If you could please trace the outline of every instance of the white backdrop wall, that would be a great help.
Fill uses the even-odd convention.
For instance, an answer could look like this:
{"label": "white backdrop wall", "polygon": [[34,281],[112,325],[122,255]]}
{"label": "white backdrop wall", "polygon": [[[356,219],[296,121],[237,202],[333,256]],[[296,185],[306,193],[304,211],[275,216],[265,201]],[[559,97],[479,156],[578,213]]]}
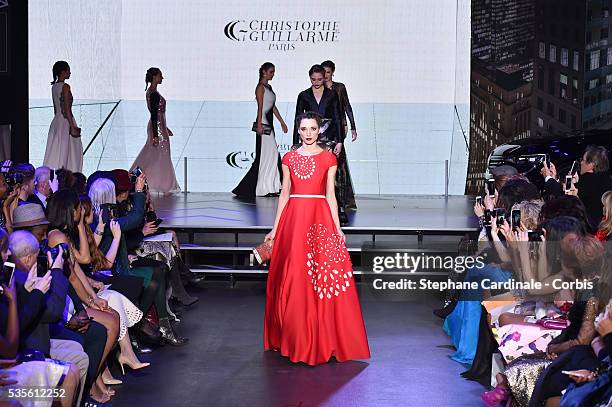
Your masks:
{"label": "white backdrop wall", "polygon": [[[30,95],[33,105],[49,104],[52,63],[60,58],[70,62],[73,74],[70,83],[77,101],[123,100],[85,160],[86,171],[130,165],[145,139],[147,114],[144,102],[144,73],[150,65],[162,68],[165,79],[159,91],[168,99],[168,122],[177,137],[173,138],[173,156],[181,178],[182,157],[190,158],[190,189],[209,191],[230,191],[248,166],[254,146],[253,134],[249,131],[256,109],[253,100],[258,68],[265,60],[275,63],[277,75],[271,83],[277,95],[279,109],[291,127],[297,93],[309,86],[307,71],[312,64],[331,58],[337,65],[336,79],[346,84],[355,111],[359,140],[346,146],[357,193],[440,193],[444,191],[444,160],[451,160],[451,193],[463,193],[467,157],[461,128],[469,128],[469,0],[354,1],[332,0],[288,1],[134,0],[58,0],[50,1],[34,0],[30,2]],[[33,161],[42,160],[50,113],[39,109],[31,113],[31,153]],[[103,117],[103,109],[94,116],[82,107],[82,121],[91,121],[92,132]],[[243,159],[239,166],[228,168],[227,156],[238,151]],[[291,141],[277,129],[277,138],[282,153]],[[261,28],[266,24],[277,27],[274,33]]]}

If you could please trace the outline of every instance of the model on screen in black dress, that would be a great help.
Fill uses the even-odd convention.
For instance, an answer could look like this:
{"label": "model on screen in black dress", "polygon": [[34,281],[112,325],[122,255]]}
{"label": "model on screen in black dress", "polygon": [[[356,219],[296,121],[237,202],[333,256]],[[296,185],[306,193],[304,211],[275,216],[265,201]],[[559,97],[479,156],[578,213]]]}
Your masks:
{"label": "model on screen in black dress", "polygon": [[[338,97],[334,91],[325,87],[325,69],[320,65],[315,65],[310,68],[309,73],[312,86],[299,94],[297,100],[295,117],[297,118],[300,114],[311,111],[319,114],[323,119],[319,137],[320,142],[328,144],[332,149],[334,154],[338,157],[343,150],[342,146],[340,113]],[[338,203],[340,222],[344,224],[348,221],[346,214],[346,202],[342,201],[338,193],[338,188],[336,188],[336,192]],[[293,144],[300,144],[298,132],[298,128],[294,120],[294,129]],[[336,179],[336,186],[338,187],[338,179]]]}
{"label": "model on screen in black dress", "polygon": [[281,187],[282,179],[281,161],[277,146],[273,124],[273,115],[279,120],[283,132],[287,133],[288,129],[283,119],[275,105],[276,96],[269,83],[275,75],[275,67],[271,62],[266,62],[259,68],[259,81],[255,90],[257,105],[257,116],[253,126],[256,139],[256,155],[251,167],[238,185],[232,192],[237,196],[252,198],[256,196],[278,196]]}
{"label": "model on screen in black dress", "polygon": [[345,148],[344,147],[348,129],[347,122],[347,115],[351,126],[352,139],[353,143],[357,138],[357,132],[353,112],[345,85],[341,83],[332,80],[335,70],[335,64],[331,61],[327,60],[321,64],[325,71],[325,86],[335,92],[338,98],[339,110],[341,125],[341,137],[342,149],[338,157],[338,163],[336,193],[338,201],[345,203],[346,208],[355,209],[357,208],[354,195],[354,191],[348,166],[348,161]]}

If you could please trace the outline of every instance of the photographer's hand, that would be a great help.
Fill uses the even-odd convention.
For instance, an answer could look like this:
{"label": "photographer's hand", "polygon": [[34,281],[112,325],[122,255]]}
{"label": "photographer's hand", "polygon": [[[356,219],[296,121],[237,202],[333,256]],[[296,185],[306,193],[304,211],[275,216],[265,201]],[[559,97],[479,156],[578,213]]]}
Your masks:
{"label": "photographer's hand", "polygon": [[152,222],[147,222],[142,229],[142,232],[144,236],[147,236],[155,234],[158,230],[158,228],[155,224],[155,222],[151,221]]}
{"label": "photographer's hand", "polygon": [[498,232],[499,232],[497,222],[497,217],[492,215],[491,216],[491,235],[493,239],[497,238],[499,241]]}
{"label": "photographer's hand", "polygon": [[121,238],[121,228],[119,223],[116,219],[112,219],[114,220],[111,220],[110,227],[113,237],[114,240],[117,240]]}
{"label": "photographer's hand", "polygon": [[502,234],[506,239],[506,241],[511,242],[515,241],[515,237],[510,226],[506,220],[505,219],[502,225],[501,224],[500,230]]}
{"label": "photographer's hand", "polygon": [[2,286],[2,294],[7,300],[8,304],[16,305],[17,298],[14,277],[12,281],[11,281],[9,286],[3,285]]}
{"label": "photographer's hand", "polygon": [[50,288],[51,280],[52,280],[51,271],[48,271],[43,277],[36,279],[38,280],[34,283],[33,290],[36,289],[40,290],[45,295]]}
{"label": "photographer's hand", "polygon": [[37,275],[37,263],[34,263],[32,267],[30,269],[27,276],[24,286],[27,292],[31,292],[34,288],[34,286],[36,282],[39,278]]}
{"label": "photographer's hand", "polygon": [[136,192],[143,192],[146,184],[146,176],[143,171],[143,173],[137,178],[135,185],[135,188]]}
{"label": "photographer's hand", "polygon": [[64,251],[62,246],[60,244],[57,257],[54,260],[53,258],[50,251],[47,251],[47,257],[48,261],[49,269],[62,269],[63,271],[64,265],[64,260],[63,255]]}
{"label": "photographer's hand", "polygon": [[475,202],[474,208],[474,212],[477,217],[481,218],[484,216],[485,208],[482,204],[476,203]]}

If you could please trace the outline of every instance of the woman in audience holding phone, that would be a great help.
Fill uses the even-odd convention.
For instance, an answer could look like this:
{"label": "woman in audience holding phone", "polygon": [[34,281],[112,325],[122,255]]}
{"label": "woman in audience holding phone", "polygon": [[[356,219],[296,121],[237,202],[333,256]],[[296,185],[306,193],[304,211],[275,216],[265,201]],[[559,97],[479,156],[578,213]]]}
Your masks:
{"label": "woman in audience holding phone", "polygon": [[[103,325],[107,331],[107,339],[95,384],[96,390],[110,397],[115,392],[107,388],[101,375],[106,365],[106,360],[112,348],[116,345],[120,329],[120,318],[118,313],[109,306],[107,300],[99,297],[91,285],[92,281],[84,274],[77,260],[77,248],[83,249],[80,241],[75,243],[77,234],[77,225],[81,222],[82,212],[78,196],[74,190],[65,189],[55,193],[48,202],[48,218],[49,222],[48,245],[50,249],[63,244],[68,247],[68,261],[70,270],[69,279],[70,284],[68,294],[74,304],[75,312],[86,310],[88,316]],[[84,244],[87,245],[86,235]],[[87,253],[89,258],[89,251],[87,247]]]}
{"label": "woman in audience holding phone", "polygon": [[[72,406],[78,396],[77,390],[80,378],[79,370],[76,365],[58,362],[51,359],[32,361],[26,364],[17,362],[15,358],[19,347],[20,337],[20,330],[26,327],[20,327],[18,311],[18,300],[14,276],[15,266],[6,262],[9,256],[8,243],[8,234],[0,227],[0,251],[2,263],[2,283],[0,287],[0,387],[7,392],[8,386],[15,388],[39,385],[43,383],[50,387],[56,387],[65,391],[64,396],[60,401],[61,406]],[[49,283],[38,276],[32,269],[23,286],[27,287],[25,292],[39,291],[36,295],[44,295],[49,288]],[[28,301],[22,298],[21,301],[24,305]]]}
{"label": "woman in audience holding phone", "polygon": [[[144,190],[146,178],[143,173],[137,180],[133,197],[133,209],[124,216],[120,216],[116,219],[122,233],[120,239],[119,249],[114,261],[114,273],[137,276],[144,278],[144,292],[140,307],[143,312],[147,312],[150,306],[154,304],[159,316],[160,328],[163,339],[171,345],[178,346],[185,344],[187,340],[178,336],[170,323],[166,303],[166,276],[153,267],[132,267],[125,243],[125,232],[141,227],[144,216],[145,195]],[[100,217],[102,205],[109,204],[116,204],[115,184],[111,180],[104,178],[99,178],[91,186],[89,193],[95,213],[91,227],[95,234],[95,238],[102,252],[108,251],[112,244],[113,239],[110,227],[110,221],[105,224],[99,221],[105,222],[104,213]]]}

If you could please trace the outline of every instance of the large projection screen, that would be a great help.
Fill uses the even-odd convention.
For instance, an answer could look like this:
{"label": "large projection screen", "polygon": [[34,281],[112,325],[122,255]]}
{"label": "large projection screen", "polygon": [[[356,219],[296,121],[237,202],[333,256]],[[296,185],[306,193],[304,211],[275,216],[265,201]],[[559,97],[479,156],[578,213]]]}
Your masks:
{"label": "large projection screen", "polygon": [[[33,0],[29,4],[31,159],[36,165],[42,162],[49,124],[53,114],[50,98],[51,67],[56,59],[69,61],[72,73],[70,84],[76,100],[75,116],[83,128],[83,143],[87,145],[117,101],[121,101],[85,155],[84,172],[130,166],[145,140],[148,114],[144,100],[144,73],[149,66],[161,67],[165,78],[159,90],[167,100],[167,123],[173,131],[172,156],[179,181],[183,184],[183,168],[186,156],[190,191],[230,191],[246,171],[252,160],[255,144],[251,126],[256,114],[254,95],[259,66],[268,60],[276,65],[276,76],[271,83],[277,96],[277,106],[291,130],[297,94],[310,85],[307,70],[314,64],[330,58],[337,64],[335,79],[346,84],[353,107],[359,136],[356,142],[347,141],[347,156],[357,194],[440,194],[444,192],[446,159],[450,165],[450,193],[463,193],[467,158],[464,132],[469,128],[469,1],[446,0],[436,1],[310,1],[306,2],[186,0],[171,2],[157,0],[53,1]],[[281,155],[291,146],[291,134],[283,134],[276,122],[276,135]]]}

